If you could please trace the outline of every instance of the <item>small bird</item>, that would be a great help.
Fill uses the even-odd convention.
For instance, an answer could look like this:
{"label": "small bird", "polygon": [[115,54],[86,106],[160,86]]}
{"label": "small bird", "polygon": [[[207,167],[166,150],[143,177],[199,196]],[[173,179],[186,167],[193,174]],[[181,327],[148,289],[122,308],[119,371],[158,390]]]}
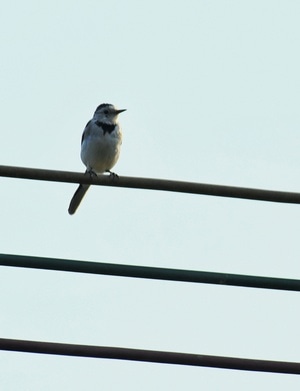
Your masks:
{"label": "small bird", "polygon": [[[127,110],[125,109],[118,110],[114,105],[105,103],[99,105],[96,110],[92,119],[87,124],[82,135],[81,146],[81,159],[86,167],[86,173],[90,175],[97,175],[107,172],[113,176],[117,175],[110,171],[116,163],[119,157],[122,140],[122,132],[118,120],[118,115]],[[71,215],[75,213],[90,185],[80,184],[73,196],[69,206],[68,212]]]}

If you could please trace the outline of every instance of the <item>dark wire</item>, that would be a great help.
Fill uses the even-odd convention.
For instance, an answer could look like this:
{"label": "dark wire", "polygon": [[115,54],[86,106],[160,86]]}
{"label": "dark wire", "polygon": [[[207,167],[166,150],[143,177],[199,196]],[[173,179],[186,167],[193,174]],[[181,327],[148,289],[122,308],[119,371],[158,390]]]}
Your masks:
{"label": "dark wire", "polygon": [[146,350],[115,347],[81,345],[22,340],[6,339],[1,338],[0,341],[0,350],[57,355],[98,358],[125,360],[170,364],[220,368],[240,370],[281,373],[290,374],[300,374],[300,363],[290,362],[260,360],[195,354],[171,352]]}
{"label": "dark wire", "polygon": [[258,288],[283,290],[294,291],[300,291],[300,280],[257,276],[224,273],[188,270],[129,265],[121,264],[103,263],[52,258],[4,254],[0,254],[0,265],[5,266],[28,268],[84,273],[126,277],[187,282],[213,284]]}
{"label": "dark wire", "polygon": [[1,165],[0,168],[0,176],[27,179],[73,183],[91,184],[94,185],[119,187],[167,191],[215,196],[236,198],[275,202],[300,204],[300,193],[247,188],[209,184],[198,183],[148,178],[127,177],[123,176],[112,178],[106,175],[100,175],[96,177],[73,172],[20,167],[6,166]]}

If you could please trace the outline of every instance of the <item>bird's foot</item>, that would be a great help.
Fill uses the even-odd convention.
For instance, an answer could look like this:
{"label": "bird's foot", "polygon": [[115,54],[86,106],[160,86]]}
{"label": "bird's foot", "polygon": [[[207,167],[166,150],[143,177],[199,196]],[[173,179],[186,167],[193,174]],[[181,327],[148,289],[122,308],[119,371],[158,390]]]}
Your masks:
{"label": "bird's foot", "polygon": [[109,177],[113,180],[119,178],[119,176],[115,173],[109,170],[106,170],[107,173],[109,173]]}
{"label": "bird's foot", "polygon": [[91,178],[96,177],[98,176],[96,172],[91,169],[87,170],[86,169],[86,174],[90,176]]}

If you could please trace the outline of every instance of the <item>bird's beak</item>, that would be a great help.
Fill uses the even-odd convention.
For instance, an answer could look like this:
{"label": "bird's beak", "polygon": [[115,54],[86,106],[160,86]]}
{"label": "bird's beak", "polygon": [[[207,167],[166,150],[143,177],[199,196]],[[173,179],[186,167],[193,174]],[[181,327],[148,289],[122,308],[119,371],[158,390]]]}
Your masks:
{"label": "bird's beak", "polygon": [[116,110],[116,114],[119,114],[127,110],[128,109],[119,109],[121,110]]}

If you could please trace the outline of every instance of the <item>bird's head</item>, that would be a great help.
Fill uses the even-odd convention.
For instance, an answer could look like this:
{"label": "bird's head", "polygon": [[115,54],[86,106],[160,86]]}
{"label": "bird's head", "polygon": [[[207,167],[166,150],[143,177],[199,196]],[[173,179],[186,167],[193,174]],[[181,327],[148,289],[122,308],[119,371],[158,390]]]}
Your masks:
{"label": "bird's head", "polygon": [[100,105],[99,105],[95,111],[94,116],[94,118],[102,122],[109,123],[116,123],[117,121],[118,116],[120,113],[125,111],[127,109],[117,109],[114,105],[105,103]]}

